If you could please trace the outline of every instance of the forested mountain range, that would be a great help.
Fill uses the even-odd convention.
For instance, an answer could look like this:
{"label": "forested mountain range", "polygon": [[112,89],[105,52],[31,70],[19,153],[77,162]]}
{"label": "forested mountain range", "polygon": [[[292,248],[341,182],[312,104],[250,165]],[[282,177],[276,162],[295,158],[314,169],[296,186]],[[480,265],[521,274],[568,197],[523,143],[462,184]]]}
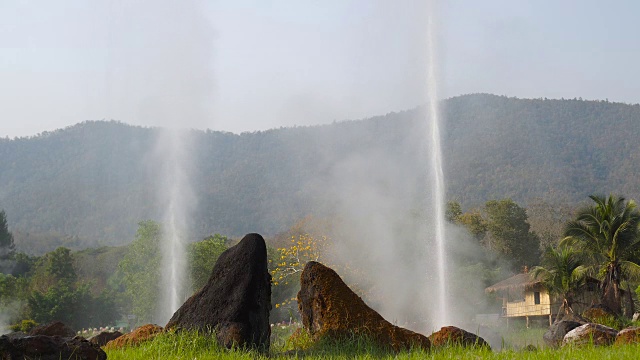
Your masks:
{"label": "forested mountain range", "polygon": [[[373,210],[388,198],[406,204],[407,214],[421,206],[423,194],[427,192],[428,155],[426,122],[422,108],[360,120],[340,122],[321,126],[285,128],[242,134],[191,130],[188,139],[191,189],[196,200],[190,215],[193,239],[215,232],[230,236],[239,236],[252,231],[268,234],[281,232],[306,215],[339,216],[346,207],[369,207],[368,200],[377,202]],[[490,199],[510,197],[521,204],[540,198],[576,205],[592,193],[615,193],[640,200],[640,106],[603,101],[522,99],[474,93],[442,101],[442,139],[448,199],[457,200],[466,208],[479,205]],[[26,138],[0,139],[0,208],[4,208],[19,249],[36,253],[48,251],[46,244],[61,244],[76,248],[92,246],[125,244],[132,240],[138,222],[147,219],[161,220],[163,212],[159,202],[158,169],[165,160],[157,154],[160,129],[136,127],[113,121],[87,121],[67,128]]]}

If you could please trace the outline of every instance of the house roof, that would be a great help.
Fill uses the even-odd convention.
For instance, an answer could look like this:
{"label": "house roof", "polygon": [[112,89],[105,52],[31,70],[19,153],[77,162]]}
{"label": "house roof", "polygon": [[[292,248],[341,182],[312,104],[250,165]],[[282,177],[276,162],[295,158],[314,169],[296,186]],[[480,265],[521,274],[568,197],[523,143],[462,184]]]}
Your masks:
{"label": "house roof", "polygon": [[485,291],[489,293],[500,291],[522,289],[529,289],[542,282],[534,278],[531,273],[521,273],[501,281],[491,286],[486,288]]}
{"label": "house roof", "polygon": [[[490,293],[499,291],[516,290],[527,290],[532,288],[542,283],[541,280],[535,279],[531,273],[521,273],[501,281],[485,289],[485,292]],[[591,277],[586,278],[587,283],[592,283],[597,284],[600,282],[596,279]],[[619,290],[624,291],[623,288]]]}

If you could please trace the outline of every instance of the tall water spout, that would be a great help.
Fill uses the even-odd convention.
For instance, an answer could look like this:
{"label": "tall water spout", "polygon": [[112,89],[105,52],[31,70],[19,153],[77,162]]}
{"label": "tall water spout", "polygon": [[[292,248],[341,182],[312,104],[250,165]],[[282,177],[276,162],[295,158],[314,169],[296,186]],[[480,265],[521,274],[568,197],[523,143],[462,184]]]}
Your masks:
{"label": "tall water spout", "polygon": [[432,191],[432,210],[434,214],[435,238],[436,242],[437,282],[437,307],[432,315],[432,321],[435,329],[449,324],[449,310],[447,304],[447,279],[445,238],[444,199],[444,178],[442,160],[442,151],[440,141],[440,116],[438,98],[438,88],[436,50],[436,26],[434,18],[434,9],[433,2],[431,2],[427,22],[427,40],[428,62],[427,74],[429,135],[431,156],[430,160]]}
{"label": "tall water spout", "polygon": [[162,264],[162,287],[164,291],[162,295],[159,320],[168,321],[175,311],[181,306],[188,291],[186,271],[186,255],[187,221],[193,201],[189,179],[187,142],[188,131],[163,129],[158,142],[158,153],[162,166],[161,173],[163,177],[162,181],[161,192],[162,205],[165,210],[163,218]]}

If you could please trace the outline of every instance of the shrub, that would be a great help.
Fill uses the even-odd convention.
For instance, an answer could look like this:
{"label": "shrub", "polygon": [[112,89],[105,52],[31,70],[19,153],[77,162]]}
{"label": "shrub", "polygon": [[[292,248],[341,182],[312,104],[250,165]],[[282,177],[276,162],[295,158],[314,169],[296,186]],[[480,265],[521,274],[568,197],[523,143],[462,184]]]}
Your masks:
{"label": "shrub", "polygon": [[32,329],[38,325],[34,320],[30,319],[26,319],[21,321],[21,322],[10,326],[10,329],[15,332],[21,331],[25,333],[27,333],[32,330]]}

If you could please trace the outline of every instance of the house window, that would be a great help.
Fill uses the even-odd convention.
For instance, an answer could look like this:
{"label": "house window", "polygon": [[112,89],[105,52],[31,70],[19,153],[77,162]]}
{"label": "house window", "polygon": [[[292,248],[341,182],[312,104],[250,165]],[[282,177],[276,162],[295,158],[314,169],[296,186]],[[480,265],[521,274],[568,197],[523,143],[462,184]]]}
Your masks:
{"label": "house window", "polygon": [[540,303],[540,292],[534,292],[534,304],[539,305]]}

